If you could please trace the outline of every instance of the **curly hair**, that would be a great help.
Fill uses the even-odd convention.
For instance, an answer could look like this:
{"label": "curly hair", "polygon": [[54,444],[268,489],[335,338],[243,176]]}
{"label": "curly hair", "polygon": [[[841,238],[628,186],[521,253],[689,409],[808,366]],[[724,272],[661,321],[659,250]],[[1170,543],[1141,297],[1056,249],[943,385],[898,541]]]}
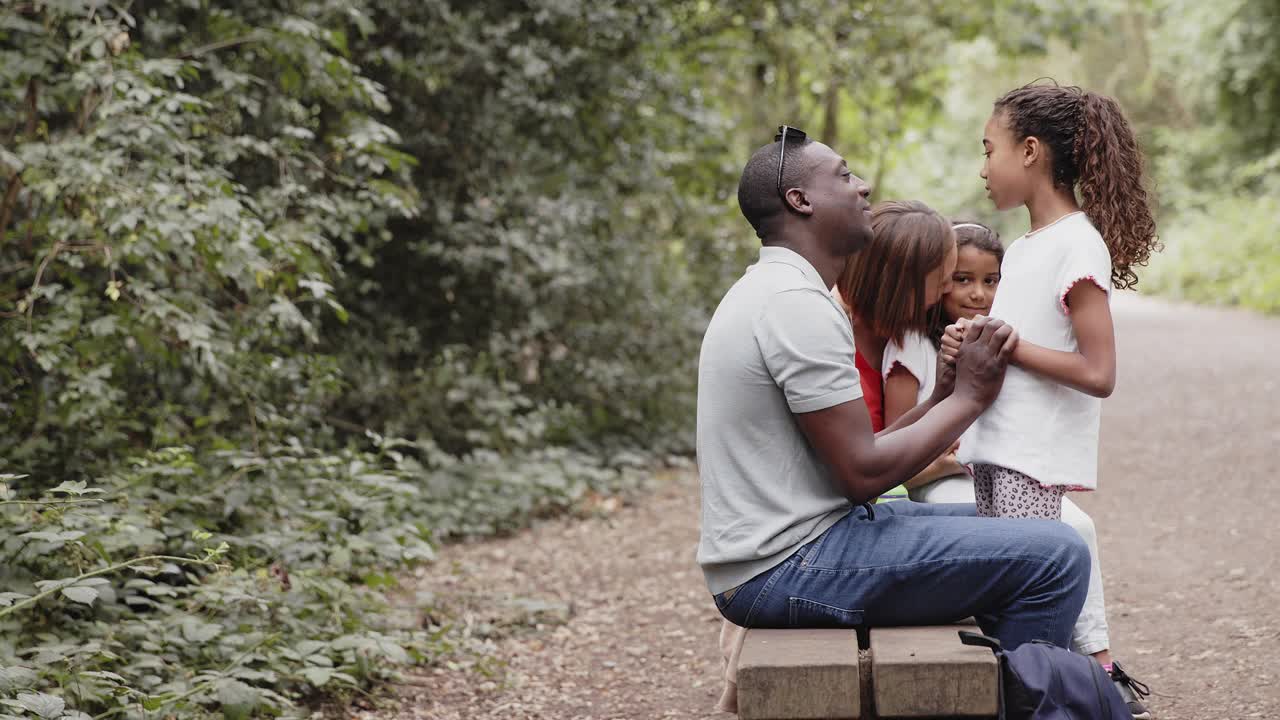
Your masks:
{"label": "curly hair", "polygon": [[927,331],[929,319],[925,296],[928,275],[941,265],[955,239],[949,221],[921,201],[908,200],[878,202],[872,209],[873,238],[868,246],[851,257],[837,280],[837,288],[849,314],[863,322],[874,334],[902,345],[907,331]]}
{"label": "curly hair", "polygon": [[1112,260],[1112,284],[1119,289],[1134,288],[1139,280],[1133,268],[1148,264],[1151,253],[1161,249],[1147,191],[1143,183],[1143,159],[1133,133],[1119,105],[1113,98],[1075,88],[1032,83],[1009,92],[995,102],[995,113],[1002,114],[1018,140],[1034,136],[1049,148],[1054,186],[1070,189],[1078,187],[1082,208],[1104,239]]}

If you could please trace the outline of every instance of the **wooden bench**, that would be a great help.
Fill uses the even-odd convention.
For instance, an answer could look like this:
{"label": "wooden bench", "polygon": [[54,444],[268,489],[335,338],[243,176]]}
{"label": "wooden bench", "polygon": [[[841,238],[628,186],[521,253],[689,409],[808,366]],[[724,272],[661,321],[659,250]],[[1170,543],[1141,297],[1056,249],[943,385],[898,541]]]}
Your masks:
{"label": "wooden bench", "polygon": [[989,649],[961,645],[956,632],[972,626],[946,626],[870,629],[868,646],[860,649],[857,632],[851,629],[750,630],[746,636],[738,668],[738,704],[740,720],[841,720],[861,718],[993,718],[997,715],[998,665]]}

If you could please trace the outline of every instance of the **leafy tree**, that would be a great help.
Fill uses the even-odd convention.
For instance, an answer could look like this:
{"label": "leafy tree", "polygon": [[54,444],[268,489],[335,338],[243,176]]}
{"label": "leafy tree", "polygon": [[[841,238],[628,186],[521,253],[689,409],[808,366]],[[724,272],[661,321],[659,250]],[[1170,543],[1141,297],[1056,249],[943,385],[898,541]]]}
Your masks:
{"label": "leafy tree", "polygon": [[270,429],[294,426],[334,390],[335,363],[316,349],[322,321],[347,315],[331,290],[343,272],[337,244],[418,209],[407,174],[411,158],[393,147],[401,138],[379,118],[391,107],[383,89],[348,59],[342,27],[361,11],[304,3],[293,12],[263,8],[235,10],[208,5],[142,7],[129,12],[95,2],[10,5],[4,12],[0,104],[9,127],[1,129],[6,187],[0,213],[3,320],[0,457],[50,477],[105,468],[111,460],[179,439],[233,435],[258,444]]}
{"label": "leafy tree", "polygon": [[[1195,58],[1186,58],[1188,69],[1197,67],[1210,79],[1222,117],[1237,136],[1236,146],[1244,157],[1254,157],[1280,148],[1280,5],[1264,0],[1236,0],[1215,6],[1210,13],[1207,8],[1180,1],[1169,4],[1167,22],[1184,24],[1193,19],[1204,22],[1194,46],[1198,52]],[[1174,14],[1182,11],[1189,13],[1180,18]]]}

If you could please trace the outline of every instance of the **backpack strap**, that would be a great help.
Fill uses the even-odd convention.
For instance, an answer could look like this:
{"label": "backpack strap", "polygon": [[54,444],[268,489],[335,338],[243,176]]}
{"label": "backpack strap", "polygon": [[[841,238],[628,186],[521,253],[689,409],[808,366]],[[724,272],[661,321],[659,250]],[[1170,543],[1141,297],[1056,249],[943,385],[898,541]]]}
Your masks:
{"label": "backpack strap", "polygon": [[1005,687],[1005,675],[1007,668],[1007,663],[1002,644],[998,639],[971,631],[962,630],[957,633],[962,644],[971,646],[988,647],[996,657],[998,662],[997,683],[997,720],[1006,720]]}
{"label": "backpack strap", "polygon": [[961,630],[957,632],[963,645],[987,647],[998,654],[1004,650],[1002,644],[998,639],[978,633],[970,631]]}

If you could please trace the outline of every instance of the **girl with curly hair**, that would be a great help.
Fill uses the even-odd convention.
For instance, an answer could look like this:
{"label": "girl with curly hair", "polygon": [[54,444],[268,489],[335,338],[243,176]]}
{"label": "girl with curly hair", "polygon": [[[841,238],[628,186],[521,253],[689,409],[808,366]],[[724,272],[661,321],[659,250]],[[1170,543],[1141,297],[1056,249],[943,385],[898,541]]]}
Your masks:
{"label": "girl with curly hair", "polygon": [[[972,466],[979,515],[1060,518],[1063,496],[1068,490],[1096,490],[1101,399],[1111,395],[1116,377],[1115,337],[1109,302],[1112,287],[1123,289],[1136,286],[1135,268],[1144,264],[1160,245],[1143,180],[1143,160],[1131,129],[1115,99],[1077,88],[1033,83],[1014,90],[997,99],[982,140],[986,160],[980,174],[998,211],[1026,207],[1031,229],[1009,247],[1001,266],[1001,282],[989,314],[1013,326],[1020,336],[1001,393],[993,404],[960,439],[959,460]],[[943,341],[943,357],[953,357],[964,323],[949,327]],[[1134,686],[1104,650],[1094,656],[1124,685]],[[1130,692],[1130,708],[1136,717],[1151,717]]]}

